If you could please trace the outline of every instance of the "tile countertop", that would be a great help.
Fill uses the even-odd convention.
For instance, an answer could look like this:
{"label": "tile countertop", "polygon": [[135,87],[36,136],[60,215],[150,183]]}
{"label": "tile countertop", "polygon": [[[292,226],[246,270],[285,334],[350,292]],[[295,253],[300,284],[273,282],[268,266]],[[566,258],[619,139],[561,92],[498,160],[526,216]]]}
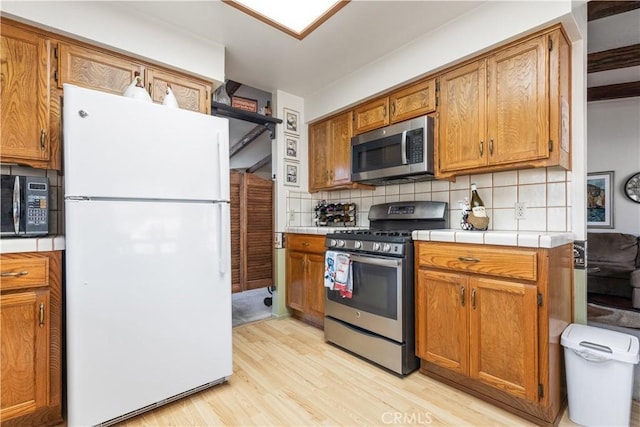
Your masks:
{"label": "tile countertop", "polygon": [[6,238],[0,239],[0,253],[36,252],[64,250],[65,248],[65,241],[64,236],[45,236],[47,237],[31,238]]}
{"label": "tile countertop", "polygon": [[526,247],[541,248],[551,248],[564,245],[564,244],[573,243],[574,239],[573,233],[569,232],[530,232],[508,231],[465,231],[458,229],[445,229],[443,230],[417,230],[412,233],[413,239],[417,241],[433,241],[463,243],[494,245]]}
{"label": "tile countertop", "polygon": [[311,234],[324,235],[338,231],[364,229],[365,231],[369,227],[315,227],[311,226],[305,227],[299,226],[297,227],[286,227],[285,233]]}

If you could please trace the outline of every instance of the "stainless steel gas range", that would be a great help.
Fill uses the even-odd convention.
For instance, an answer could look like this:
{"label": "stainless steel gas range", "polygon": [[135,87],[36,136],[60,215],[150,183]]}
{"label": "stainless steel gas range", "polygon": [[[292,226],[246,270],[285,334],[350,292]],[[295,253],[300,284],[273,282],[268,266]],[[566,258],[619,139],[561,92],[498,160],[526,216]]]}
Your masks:
{"label": "stainless steel gas range", "polygon": [[327,234],[325,243],[331,253],[348,255],[352,281],[352,292],[349,298],[337,290],[326,290],[324,330],[325,340],[371,361],[400,375],[406,375],[419,367],[419,361],[415,355],[414,318],[414,253],[411,232],[418,229],[443,229],[448,227],[447,202],[415,201],[379,204],[372,206],[368,214],[370,230],[350,230]]}

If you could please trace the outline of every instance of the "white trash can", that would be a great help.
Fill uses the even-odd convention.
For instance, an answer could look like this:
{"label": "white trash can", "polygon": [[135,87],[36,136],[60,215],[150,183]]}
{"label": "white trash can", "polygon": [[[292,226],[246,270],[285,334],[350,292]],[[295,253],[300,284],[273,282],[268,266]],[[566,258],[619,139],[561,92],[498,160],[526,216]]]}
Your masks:
{"label": "white trash can", "polygon": [[596,327],[577,324],[570,324],[562,333],[561,344],[564,348],[569,410],[569,418],[575,423],[585,426],[629,426],[631,412],[634,365],[639,362],[639,341],[635,336]]}

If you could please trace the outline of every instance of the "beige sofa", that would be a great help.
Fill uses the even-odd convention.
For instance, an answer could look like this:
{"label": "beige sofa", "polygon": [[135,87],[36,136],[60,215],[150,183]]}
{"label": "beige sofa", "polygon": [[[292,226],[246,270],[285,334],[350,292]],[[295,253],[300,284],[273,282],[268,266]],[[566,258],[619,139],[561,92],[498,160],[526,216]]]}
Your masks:
{"label": "beige sofa", "polygon": [[587,240],[587,273],[588,277],[587,286],[588,292],[593,293],[618,296],[631,299],[634,308],[640,309],[640,253],[639,249],[640,239],[636,236],[629,234],[604,232],[602,233],[588,233]]}

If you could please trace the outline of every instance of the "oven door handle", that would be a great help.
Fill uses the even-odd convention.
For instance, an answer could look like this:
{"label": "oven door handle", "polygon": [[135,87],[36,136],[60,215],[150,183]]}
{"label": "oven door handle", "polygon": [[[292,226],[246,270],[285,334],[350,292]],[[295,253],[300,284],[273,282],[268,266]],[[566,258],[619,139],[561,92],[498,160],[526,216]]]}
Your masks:
{"label": "oven door handle", "polygon": [[402,261],[401,259],[391,259],[381,258],[351,254],[349,259],[352,261],[359,262],[364,264],[368,264],[389,267],[397,267],[401,265]]}

